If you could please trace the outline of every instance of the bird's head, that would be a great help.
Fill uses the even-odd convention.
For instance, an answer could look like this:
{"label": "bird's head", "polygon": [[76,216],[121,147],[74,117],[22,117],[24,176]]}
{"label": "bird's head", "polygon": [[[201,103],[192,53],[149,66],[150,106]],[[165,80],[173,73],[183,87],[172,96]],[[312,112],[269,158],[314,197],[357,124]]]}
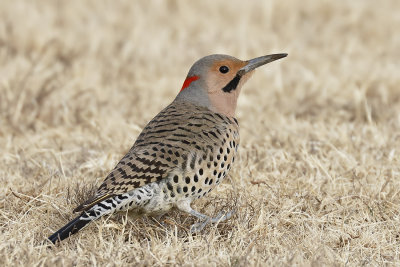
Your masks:
{"label": "bird's head", "polygon": [[200,106],[204,106],[215,112],[224,114],[232,118],[235,114],[237,100],[242,86],[251,76],[254,70],[258,67],[268,63],[287,56],[287,54],[274,54],[255,58],[247,61],[243,61],[231,56],[216,54],[204,57],[193,64],[184,82],[181,90],[176,99],[190,102]]}

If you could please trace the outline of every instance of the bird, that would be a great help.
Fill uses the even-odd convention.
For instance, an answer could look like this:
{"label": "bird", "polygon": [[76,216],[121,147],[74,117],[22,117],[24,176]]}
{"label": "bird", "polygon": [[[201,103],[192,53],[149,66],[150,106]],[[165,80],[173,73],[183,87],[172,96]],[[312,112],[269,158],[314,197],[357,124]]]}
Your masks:
{"label": "bird", "polygon": [[72,212],[80,212],[78,216],[47,238],[54,244],[76,233],[92,221],[118,211],[127,211],[134,216],[150,216],[158,219],[173,208],[196,217],[200,222],[193,224],[190,229],[193,232],[201,231],[207,223],[215,223],[229,219],[234,211],[212,218],[193,209],[190,204],[195,200],[205,196],[225,179],[235,161],[240,140],[238,121],[235,116],[237,101],[243,85],[252,75],[255,69],[270,62],[286,57],[287,53],[279,53],[259,57],[243,61],[229,55],[217,54],[206,56],[195,62],[190,69],[176,98],[146,125],[127,154],[120,160],[98,188],[94,196],[75,208]]}

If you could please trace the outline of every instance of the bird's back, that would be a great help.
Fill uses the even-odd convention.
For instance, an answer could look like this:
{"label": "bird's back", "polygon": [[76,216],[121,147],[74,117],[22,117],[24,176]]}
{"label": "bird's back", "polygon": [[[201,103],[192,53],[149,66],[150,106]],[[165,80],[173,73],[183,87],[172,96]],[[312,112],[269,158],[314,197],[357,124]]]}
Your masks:
{"label": "bird's back", "polygon": [[165,185],[163,198],[169,203],[175,202],[183,198],[199,198],[207,193],[225,177],[231,166],[239,143],[239,127],[235,118],[230,118],[224,115],[213,112],[207,108],[182,101],[174,101],[149,122],[137,139],[133,146],[110,173],[98,190],[96,197],[77,209],[78,211],[90,208],[94,204],[99,202],[95,199],[103,200],[105,196],[113,196],[126,193],[154,182],[161,182]]}

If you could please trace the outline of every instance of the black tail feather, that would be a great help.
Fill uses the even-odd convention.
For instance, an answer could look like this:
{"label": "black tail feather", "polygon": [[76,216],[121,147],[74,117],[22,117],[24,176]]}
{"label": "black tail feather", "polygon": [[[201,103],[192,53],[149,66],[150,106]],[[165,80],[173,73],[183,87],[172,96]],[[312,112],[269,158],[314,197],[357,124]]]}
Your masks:
{"label": "black tail feather", "polygon": [[57,241],[59,241],[63,240],[74,234],[84,227],[87,224],[92,220],[81,220],[82,214],[71,221],[48,238],[54,245]]}

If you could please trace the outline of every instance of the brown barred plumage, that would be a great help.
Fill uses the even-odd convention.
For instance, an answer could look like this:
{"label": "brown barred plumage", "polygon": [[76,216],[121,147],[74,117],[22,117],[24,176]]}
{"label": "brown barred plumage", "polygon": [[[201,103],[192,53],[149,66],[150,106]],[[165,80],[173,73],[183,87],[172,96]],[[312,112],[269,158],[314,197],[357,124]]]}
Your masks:
{"label": "brown barred plumage", "polygon": [[[166,179],[174,172],[178,177],[191,176],[195,175],[195,169],[204,165],[204,172],[202,176],[217,181],[218,174],[225,169],[217,166],[221,164],[230,167],[239,142],[239,128],[237,121],[224,115],[212,112],[208,109],[187,102],[175,101],[149,122],[137,139],[133,146],[106,178],[99,188],[96,196],[75,209],[76,212],[87,210],[97,203],[109,197],[125,193],[150,183]],[[213,171],[218,171],[214,179]],[[228,146],[234,142],[236,147]],[[212,163],[210,159],[216,159]]]}
{"label": "brown barred plumage", "polygon": [[97,191],[96,195],[79,206],[74,211],[83,213],[49,237],[51,243],[61,240],[78,231],[89,222],[102,216],[116,211],[127,210],[136,215],[160,216],[174,207],[206,221],[192,226],[193,231],[200,231],[207,222],[216,222],[229,218],[231,213],[215,218],[210,218],[194,210],[190,207],[192,201],[207,194],[226,177],[233,164],[239,143],[239,125],[234,116],[238,97],[242,86],[256,67],[286,56],[286,54],[275,54],[246,61],[242,61],[226,55],[211,55],[196,62],[191,69],[176,99],[148,123],[132,147],[106,178]]}

